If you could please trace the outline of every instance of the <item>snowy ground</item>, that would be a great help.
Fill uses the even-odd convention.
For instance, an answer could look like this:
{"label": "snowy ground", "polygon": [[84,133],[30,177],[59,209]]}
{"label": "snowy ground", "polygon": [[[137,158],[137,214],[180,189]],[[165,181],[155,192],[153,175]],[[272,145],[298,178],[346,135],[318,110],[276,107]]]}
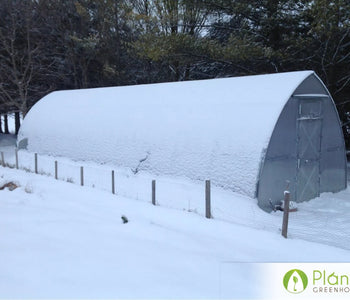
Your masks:
{"label": "snowy ground", "polygon": [[[39,157],[39,172],[53,174],[53,160],[59,160],[59,182],[51,177],[0,167],[0,185],[11,180],[21,186],[13,191],[6,190],[0,191],[0,298],[215,298],[220,298],[220,269],[223,262],[228,261],[250,262],[293,261],[301,262],[318,261],[350,261],[350,189],[337,194],[324,194],[318,199],[298,205],[299,211],[290,216],[289,240],[280,236],[282,213],[267,214],[258,208],[255,200],[215,187],[212,191],[213,220],[204,219],[204,184],[180,178],[157,177],[141,172],[135,175],[128,169],[116,169],[117,196],[110,193],[110,166],[84,162],[86,187],[79,187],[79,168],[82,163],[62,158]],[[14,165],[14,152],[10,140],[5,141],[0,135],[0,150],[5,152],[5,161]],[[34,155],[20,150],[19,159],[21,167],[33,170]],[[150,204],[150,188],[153,177],[157,180],[157,200],[159,205],[155,207]],[[126,225],[121,222],[122,214],[130,220]]]}
{"label": "snowy ground", "polygon": [[16,143],[16,136],[12,134],[0,134],[0,150],[6,152],[6,153],[10,153],[13,151],[15,143]]}

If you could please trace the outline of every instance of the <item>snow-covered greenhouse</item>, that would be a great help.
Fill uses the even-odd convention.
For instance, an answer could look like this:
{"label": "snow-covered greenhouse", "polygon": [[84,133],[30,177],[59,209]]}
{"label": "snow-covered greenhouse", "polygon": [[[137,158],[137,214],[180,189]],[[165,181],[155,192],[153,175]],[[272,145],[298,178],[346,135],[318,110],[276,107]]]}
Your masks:
{"label": "snow-covered greenhouse", "polygon": [[314,198],[323,192],[338,192],[347,186],[345,145],[338,115],[333,100],[321,80],[312,70],[264,75],[194,81],[105,88],[59,91],[51,93],[38,102],[25,117],[18,136],[18,146],[39,153],[114,164],[118,166],[134,168],[140,164],[140,169],[155,174],[182,176],[197,180],[211,179],[214,184],[258,199],[259,206],[266,211],[281,200],[288,183],[292,200],[299,202]]}

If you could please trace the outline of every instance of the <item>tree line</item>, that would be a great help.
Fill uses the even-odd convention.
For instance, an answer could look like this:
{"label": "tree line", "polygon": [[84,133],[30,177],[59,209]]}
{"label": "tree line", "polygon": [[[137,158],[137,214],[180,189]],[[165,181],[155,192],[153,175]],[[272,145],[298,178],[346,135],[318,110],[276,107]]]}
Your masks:
{"label": "tree line", "polygon": [[337,104],[347,143],[350,147],[350,0],[283,0],[118,0],[0,0],[0,113],[18,111],[25,115],[32,105],[49,92],[61,89],[72,89],[200,79],[310,69],[315,71],[326,84]]}

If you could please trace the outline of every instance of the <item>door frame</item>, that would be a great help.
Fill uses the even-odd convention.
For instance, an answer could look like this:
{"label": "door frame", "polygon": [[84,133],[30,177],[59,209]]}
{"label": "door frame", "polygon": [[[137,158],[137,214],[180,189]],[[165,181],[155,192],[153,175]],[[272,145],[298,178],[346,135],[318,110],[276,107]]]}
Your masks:
{"label": "door frame", "polygon": [[[298,107],[296,122],[296,167],[295,190],[295,201],[300,202],[307,200],[309,200],[305,198],[299,199],[299,187],[298,183],[301,175],[300,170],[303,164],[301,160],[303,159],[300,155],[300,140],[301,132],[300,128],[301,122],[309,122],[315,120],[320,120],[320,133],[318,149],[319,153],[317,160],[317,164],[318,174],[315,176],[318,176],[317,181],[317,193],[316,197],[320,196],[320,185],[321,181],[320,175],[322,147],[322,142],[323,120],[323,100],[329,95],[302,95],[296,96],[298,103],[297,107]],[[306,103],[320,103],[320,109],[318,114],[312,115],[303,115],[302,104]]]}

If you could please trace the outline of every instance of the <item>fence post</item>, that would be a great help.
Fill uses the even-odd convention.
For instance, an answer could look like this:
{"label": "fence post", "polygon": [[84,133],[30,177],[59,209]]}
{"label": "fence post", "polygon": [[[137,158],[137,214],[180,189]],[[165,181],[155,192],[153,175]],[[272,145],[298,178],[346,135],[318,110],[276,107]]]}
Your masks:
{"label": "fence post", "polygon": [[55,161],[55,178],[57,181],[58,177],[58,163],[59,162]]}
{"label": "fence post", "polygon": [[152,180],[152,204],[155,205],[156,205],[156,180]]}
{"label": "fence post", "polygon": [[16,169],[19,169],[18,152],[18,150],[16,147],[15,152],[16,165]]}
{"label": "fence post", "polygon": [[206,218],[211,218],[211,191],[210,180],[206,180],[205,185],[205,214]]}
{"label": "fence post", "polygon": [[83,166],[80,167],[80,172],[81,186],[84,186],[84,175]]}
{"label": "fence post", "polygon": [[113,169],[112,172],[112,194],[115,194],[115,174],[113,173],[115,173]]}
{"label": "fence post", "polygon": [[284,194],[284,207],[283,211],[284,211],[283,215],[282,232],[282,236],[286,238],[287,238],[288,225],[289,215],[290,194],[290,192],[289,191],[285,191]]}
{"label": "fence post", "polygon": [[5,152],[1,152],[1,159],[2,167],[5,167],[4,153]]}
{"label": "fence post", "polygon": [[38,157],[36,152],[35,155],[35,173],[38,174]]}

